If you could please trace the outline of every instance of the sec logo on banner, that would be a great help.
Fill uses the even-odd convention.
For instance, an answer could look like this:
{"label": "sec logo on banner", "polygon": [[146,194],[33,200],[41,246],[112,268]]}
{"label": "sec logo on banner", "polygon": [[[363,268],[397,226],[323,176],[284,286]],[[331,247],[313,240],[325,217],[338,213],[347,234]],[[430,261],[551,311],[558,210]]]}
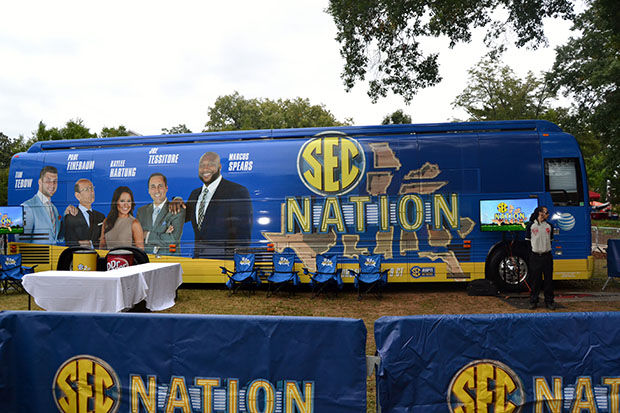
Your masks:
{"label": "sec logo on banner", "polygon": [[306,142],[299,151],[297,163],[298,173],[305,186],[315,193],[324,196],[345,194],[355,188],[362,179],[365,169],[365,157],[363,149],[357,141],[337,132],[325,132]]}
{"label": "sec logo on banner", "polygon": [[516,413],[520,412],[525,399],[523,386],[518,376],[507,366],[499,361],[485,359],[475,361],[466,365],[458,371],[452,379],[448,391],[447,400],[451,413],[500,412],[509,412]]}
{"label": "sec logo on banner", "polygon": [[53,394],[56,405],[60,412],[67,413],[113,413],[117,411],[120,404],[121,391],[119,379],[114,370],[104,361],[96,357],[88,355],[79,355],[69,359],[62,364],[56,373],[53,383]]}

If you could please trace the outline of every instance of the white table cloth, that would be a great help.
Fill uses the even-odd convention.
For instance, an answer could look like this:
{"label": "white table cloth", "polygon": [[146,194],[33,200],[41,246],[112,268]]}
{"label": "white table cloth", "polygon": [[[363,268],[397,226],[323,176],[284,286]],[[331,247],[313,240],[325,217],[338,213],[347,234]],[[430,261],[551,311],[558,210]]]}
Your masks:
{"label": "white table cloth", "polygon": [[176,290],[182,284],[182,269],[179,263],[148,263],[104,272],[58,271],[45,271],[32,274],[28,274],[23,277],[23,286],[41,308],[50,311],[94,312],[118,312],[132,307],[142,300],[146,300],[146,307],[156,312],[173,306]]}

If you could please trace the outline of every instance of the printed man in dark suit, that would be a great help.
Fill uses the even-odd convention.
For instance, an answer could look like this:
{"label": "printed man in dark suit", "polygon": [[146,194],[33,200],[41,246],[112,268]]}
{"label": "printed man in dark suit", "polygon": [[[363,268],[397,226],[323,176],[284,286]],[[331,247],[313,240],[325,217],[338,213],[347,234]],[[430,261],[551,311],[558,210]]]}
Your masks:
{"label": "printed man in dark suit", "polygon": [[[136,216],[142,227],[144,232],[144,237],[145,251],[149,253],[165,255],[179,255],[180,251],[179,244],[185,221],[185,211],[175,214],[169,212],[167,194],[168,189],[166,177],[160,173],[154,173],[149,177],[148,184],[148,190],[153,202],[138,208]],[[169,248],[174,244],[174,249]]]}
{"label": "printed man in dark suit", "polygon": [[80,179],[75,184],[74,188],[75,196],[79,203],[76,214],[70,213],[66,213],[64,220],[65,230],[65,241],[67,246],[82,246],[90,248],[98,248],[102,225],[105,215],[92,209],[92,205],[95,199],[94,187],[91,181],[87,179]]}
{"label": "printed man in dark suit", "polygon": [[230,258],[237,248],[249,246],[253,219],[252,206],[248,190],[243,186],[225,179],[221,175],[221,164],[219,154],[212,152],[206,152],[199,160],[198,172],[199,178],[203,183],[201,187],[194,189],[190,195],[186,207],[185,221],[191,221],[195,237],[194,258]]}

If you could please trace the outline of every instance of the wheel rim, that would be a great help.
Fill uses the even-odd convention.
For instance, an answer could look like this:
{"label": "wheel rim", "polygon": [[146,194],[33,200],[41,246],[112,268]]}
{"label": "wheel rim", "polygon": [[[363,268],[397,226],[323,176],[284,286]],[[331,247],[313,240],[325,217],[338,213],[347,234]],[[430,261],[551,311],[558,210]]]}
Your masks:
{"label": "wheel rim", "polygon": [[527,277],[528,270],[527,265],[524,259],[517,256],[511,257],[506,257],[500,262],[498,271],[500,277],[506,284],[513,285],[518,285],[525,281]]}

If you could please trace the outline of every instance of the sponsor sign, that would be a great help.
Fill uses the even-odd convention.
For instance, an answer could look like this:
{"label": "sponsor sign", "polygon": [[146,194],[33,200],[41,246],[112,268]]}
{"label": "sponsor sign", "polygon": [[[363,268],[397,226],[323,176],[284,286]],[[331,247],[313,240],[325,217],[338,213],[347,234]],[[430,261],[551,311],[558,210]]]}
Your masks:
{"label": "sponsor sign", "polygon": [[355,140],[343,134],[335,132],[331,133],[327,132],[306,142],[299,151],[297,163],[299,176],[308,189],[319,195],[342,195],[354,189],[360,182],[365,171],[365,154],[360,144]]}
{"label": "sponsor sign", "polygon": [[375,337],[378,351],[382,360],[377,376],[378,401],[382,412],[419,411],[447,411],[455,413],[502,412],[562,413],[567,412],[601,412],[618,413],[620,408],[620,358],[613,356],[620,347],[620,313],[559,313],[555,314],[509,314],[391,317],[383,317],[375,322]]}
{"label": "sponsor sign", "polygon": [[411,277],[415,279],[420,278],[431,277],[435,277],[435,268],[433,267],[428,267],[412,266],[410,271]]}
{"label": "sponsor sign", "polygon": [[1,312],[0,321],[0,412],[114,413],[119,412],[193,412],[261,413],[366,412],[366,374],[365,353],[366,331],[362,320],[295,317],[211,316],[124,314],[83,314],[27,312]]}

